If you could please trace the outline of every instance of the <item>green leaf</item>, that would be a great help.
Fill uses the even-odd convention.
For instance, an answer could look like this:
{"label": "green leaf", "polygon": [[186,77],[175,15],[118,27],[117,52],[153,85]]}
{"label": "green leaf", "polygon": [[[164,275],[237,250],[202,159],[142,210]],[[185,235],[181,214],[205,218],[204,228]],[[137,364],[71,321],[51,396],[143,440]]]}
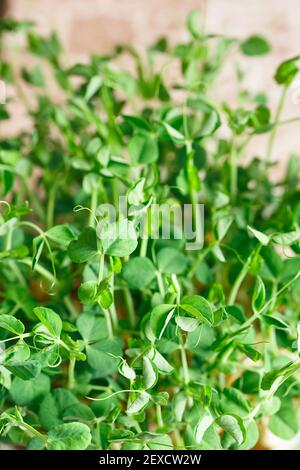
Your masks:
{"label": "green leaf", "polygon": [[206,415],[206,416],[201,417],[195,429],[195,439],[198,444],[200,444],[202,441],[203,437],[205,433],[208,429],[213,423],[214,422],[214,418],[210,415]]}
{"label": "green leaf", "polygon": [[15,361],[13,362],[5,363],[5,367],[14,375],[25,381],[31,379],[35,377],[39,374],[41,370],[41,366],[39,362],[35,360],[28,360],[30,361],[23,362],[19,362]]}
{"label": "green leaf", "polygon": [[0,317],[0,328],[2,328],[18,336],[23,334],[25,330],[25,328],[22,322],[14,317],[10,315],[5,314],[1,314]]}
{"label": "green leaf", "polygon": [[212,308],[210,303],[203,297],[196,295],[191,295],[189,296],[185,296],[182,300],[180,307],[186,312],[200,321],[210,326],[214,323],[214,317]]}
{"label": "green leaf", "polygon": [[244,396],[242,392],[235,388],[231,387],[232,388],[224,388],[221,395],[220,404],[221,409],[223,414],[232,414],[237,415],[241,417],[244,417],[248,415],[250,411],[250,404]]}
{"label": "green leaf", "polygon": [[277,69],[274,78],[277,83],[282,85],[289,86],[292,82],[298,73],[300,60],[300,56],[296,56],[281,63]]}
{"label": "green leaf", "polygon": [[104,317],[99,317],[99,315],[95,315],[91,313],[81,313],[78,317],[76,324],[79,332],[84,339],[86,344],[90,344],[95,343],[107,337],[108,336],[106,324]]}
{"label": "green leaf", "polygon": [[76,238],[73,231],[69,225],[58,225],[51,228],[45,232],[45,235],[52,241],[56,243],[65,247],[73,240]]}
{"label": "green leaf", "polygon": [[300,240],[300,230],[296,230],[288,233],[276,235],[272,237],[272,241],[277,244],[279,244],[285,246],[289,246],[295,243]]}
{"label": "green leaf", "polygon": [[249,345],[247,344],[239,344],[238,347],[238,349],[247,355],[251,360],[256,361],[260,359],[261,359],[261,353],[260,353]]}
{"label": "green leaf", "polygon": [[11,397],[15,404],[23,406],[29,404],[34,400],[46,394],[50,391],[50,380],[48,376],[42,373],[36,377],[30,380],[23,380],[18,377],[14,378],[10,389],[10,393]]}
{"label": "green leaf", "polygon": [[172,141],[173,141],[178,144],[184,144],[186,140],[185,136],[180,132],[169,124],[165,122],[162,123],[162,124],[170,137]]}
{"label": "green leaf", "polygon": [[127,219],[121,219],[117,222],[115,222],[108,225],[104,225],[98,235],[101,241],[104,253],[111,256],[117,256],[121,257],[128,256],[136,249],[137,245],[137,235],[133,223]]}
{"label": "green leaf", "polygon": [[271,432],[282,439],[289,440],[293,438],[297,434],[299,430],[299,419],[297,413],[297,411],[293,405],[291,398],[286,397],[282,402],[281,406],[278,412],[271,417],[269,424],[269,428]]}
{"label": "green leaf", "polygon": [[128,365],[126,361],[123,361],[119,367],[119,373],[129,380],[131,381],[135,380],[136,376],[136,374],[133,368]]}
{"label": "green leaf", "polygon": [[278,329],[287,330],[289,329],[289,325],[281,318],[277,315],[263,315],[262,319],[266,324],[271,325]]}
{"label": "green leaf", "polygon": [[188,31],[189,31],[192,36],[193,37],[199,39],[203,36],[203,31],[200,19],[200,15],[198,10],[193,10],[195,11],[192,11],[188,14],[186,23]]}
{"label": "green leaf", "polygon": [[258,312],[263,306],[265,302],[265,298],[266,294],[265,290],[265,286],[262,280],[259,276],[257,276],[254,290],[252,298],[252,308],[254,312]]}
{"label": "green leaf", "polygon": [[270,240],[271,237],[270,237],[259,231],[249,226],[247,226],[248,231],[253,235],[254,235],[254,237],[258,239],[260,243],[264,246],[266,246],[269,244]]}
{"label": "green leaf", "polygon": [[238,445],[240,445],[244,442],[246,435],[246,431],[242,421],[238,416],[230,414],[225,414],[220,417],[216,420],[217,424],[226,432],[231,435]]}
{"label": "green leaf", "polygon": [[47,438],[47,448],[50,450],[83,450],[87,448],[90,444],[91,440],[91,435],[90,430],[88,426],[82,423],[73,422],[75,423],[71,423],[61,424],[55,427],[49,431]]}
{"label": "green leaf", "polygon": [[139,116],[127,115],[123,115],[124,120],[130,124],[134,129],[142,130],[143,131],[150,132],[153,130],[152,129],[148,122],[144,119]]}
{"label": "green leaf", "polygon": [[91,305],[95,302],[97,291],[97,282],[95,281],[88,281],[81,284],[78,290],[78,297],[82,304]]}
{"label": "green leaf", "polygon": [[149,389],[153,387],[156,384],[158,376],[157,373],[156,368],[150,359],[146,356],[144,356],[143,359],[143,376],[145,389]]}
{"label": "green leaf", "polygon": [[155,307],[151,312],[150,318],[150,322],[151,328],[156,338],[162,338],[164,332],[174,313],[175,309],[173,305],[169,304],[163,304]]}
{"label": "green leaf", "polygon": [[142,289],[148,286],[152,282],[155,277],[156,273],[155,267],[149,258],[143,257],[135,257],[131,259],[124,265],[122,273],[124,279],[130,288],[135,289]]}
{"label": "green leaf", "polygon": [[102,84],[102,80],[100,76],[95,76],[91,78],[87,85],[84,98],[88,102],[99,90]]}
{"label": "green leaf", "polygon": [[183,392],[179,392],[174,396],[173,403],[174,414],[176,419],[178,422],[182,422],[183,416],[186,408],[187,402],[187,398],[185,393]]}
{"label": "green leaf", "polygon": [[97,240],[96,233],[94,229],[90,227],[84,229],[80,235],[77,240],[72,240],[68,247],[68,253],[71,260],[76,263],[83,263],[88,261],[95,257],[98,252],[97,245]]}
{"label": "green leaf", "polygon": [[270,45],[266,39],[261,36],[257,35],[252,35],[243,42],[242,42],[240,46],[241,50],[245,55],[250,56],[257,56],[264,55],[270,52],[271,48]]}
{"label": "green leaf", "polygon": [[143,391],[141,391],[138,395],[131,403],[128,407],[126,411],[128,415],[134,415],[140,413],[146,407],[149,402],[150,398],[150,396],[147,392]]}
{"label": "green leaf", "polygon": [[51,309],[43,307],[37,307],[33,309],[34,313],[40,321],[47,329],[49,333],[53,336],[57,337],[61,337],[60,336],[62,329],[62,321],[59,315],[56,313]]}
{"label": "green leaf", "polygon": [[173,248],[166,247],[160,250],[157,255],[157,263],[159,271],[168,274],[182,274],[186,270],[187,266],[187,259],[185,255],[177,250]]}
{"label": "green leaf", "polygon": [[198,319],[194,318],[187,317],[181,316],[177,316],[175,319],[177,325],[184,331],[190,332],[195,330],[199,325],[199,323]]}
{"label": "green leaf", "polygon": [[137,133],[131,140],[129,144],[128,149],[131,159],[131,160],[134,165],[141,164],[147,164],[155,162],[158,158],[159,154],[158,151],[158,147],[156,142],[152,136],[144,133]]}

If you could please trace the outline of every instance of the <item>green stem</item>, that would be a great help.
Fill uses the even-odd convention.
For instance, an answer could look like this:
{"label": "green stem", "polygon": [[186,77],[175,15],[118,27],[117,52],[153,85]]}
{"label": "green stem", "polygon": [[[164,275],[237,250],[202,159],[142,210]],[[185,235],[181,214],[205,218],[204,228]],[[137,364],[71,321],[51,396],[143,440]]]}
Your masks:
{"label": "green stem", "polygon": [[74,357],[70,357],[68,371],[68,388],[70,389],[74,388],[75,382],[76,384],[75,377],[75,368],[76,360]]}
{"label": "green stem", "polygon": [[48,197],[47,211],[46,214],[46,225],[47,229],[51,228],[53,226],[54,222],[54,218],[55,202],[56,198],[57,186],[55,183],[50,189]]}
{"label": "green stem", "polygon": [[100,256],[99,268],[98,275],[98,285],[101,282],[104,276],[104,271],[105,257],[104,253],[101,253]]}
{"label": "green stem", "polygon": [[183,372],[184,382],[186,386],[189,384],[190,380],[189,374],[188,365],[186,354],[186,352],[183,344],[180,345],[181,360]]}
{"label": "green stem", "polygon": [[162,428],[164,425],[162,417],[161,405],[160,404],[156,404],[156,411],[157,423],[158,429]]}
{"label": "green stem", "polygon": [[253,314],[243,325],[243,329],[246,327],[251,325],[262,313],[265,310],[274,302],[274,297],[276,301],[276,298],[280,295],[294,283],[300,276],[300,271],[298,271],[294,277],[278,291],[276,292],[275,296],[271,296],[271,297],[260,310]]}
{"label": "green stem", "polygon": [[156,275],[159,289],[161,295],[164,300],[165,294],[165,290],[164,283],[162,275],[159,271],[156,271]]}
{"label": "green stem", "polygon": [[47,445],[47,440],[46,436],[45,436],[34,428],[25,422],[23,420],[22,422],[18,422],[19,427],[24,428],[30,433],[41,440]]}
{"label": "green stem", "polygon": [[[278,104],[275,114],[275,118],[274,120],[276,123],[279,119],[282,112],[287,92],[288,88],[287,86],[283,86]],[[266,162],[269,162],[271,158],[276,134],[277,130],[277,126],[278,125],[274,126],[270,134],[270,135],[267,146],[266,157]]]}
{"label": "green stem", "polygon": [[114,272],[112,272],[111,277],[111,289],[113,298],[113,302],[109,310],[110,310],[111,317],[114,329],[117,330],[118,326],[118,318],[116,309],[115,305],[114,292]]}
{"label": "green stem", "polygon": [[96,186],[94,187],[93,187],[91,195],[90,209],[89,218],[89,226],[95,227],[96,220],[95,219],[97,207],[98,199],[98,187]]}
{"label": "green stem", "polygon": [[254,256],[256,256],[259,252],[262,246],[258,244],[258,246],[254,253],[251,253],[250,255],[243,266],[233,285],[228,298],[228,305],[233,305],[235,302],[237,295],[242,283],[246,276],[249,270],[252,261]]}
{"label": "green stem", "polygon": [[[56,282],[56,278],[47,270],[43,267],[41,265],[37,264],[35,267],[35,271],[39,273],[40,274],[52,284],[53,284]],[[17,261],[28,266],[31,268],[32,264],[32,263],[31,259],[27,258],[23,258],[25,259],[20,259]]]}
{"label": "green stem", "polygon": [[146,237],[141,239],[140,252],[140,256],[142,257],[146,257],[148,244],[148,236]]}
{"label": "green stem", "polygon": [[231,144],[230,159],[230,191],[232,203],[236,201],[238,185],[238,177],[237,156],[237,152],[236,150],[234,137],[233,136]]}
{"label": "green stem", "polygon": [[107,309],[103,309],[104,315],[106,322],[106,324],[108,332],[108,337],[109,339],[113,339],[114,336],[113,331],[112,323],[109,311]]}
{"label": "green stem", "polygon": [[71,300],[70,296],[65,296],[63,300],[66,307],[70,314],[70,319],[74,320],[77,318],[78,314],[77,310],[75,308]]}
{"label": "green stem", "polygon": [[128,316],[131,327],[134,328],[137,322],[136,316],[135,314],[134,305],[130,290],[129,289],[127,286],[123,286],[124,297],[125,299]]}

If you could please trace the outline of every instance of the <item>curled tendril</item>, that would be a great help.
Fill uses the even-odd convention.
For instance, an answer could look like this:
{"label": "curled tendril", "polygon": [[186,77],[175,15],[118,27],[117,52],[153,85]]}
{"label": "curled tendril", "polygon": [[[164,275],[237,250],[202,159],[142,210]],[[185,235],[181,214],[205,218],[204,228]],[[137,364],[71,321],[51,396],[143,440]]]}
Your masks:
{"label": "curled tendril", "polygon": [[86,211],[93,215],[94,219],[97,225],[98,221],[97,217],[94,214],[94,213],[90,208],[79,204],[80,205],[76,205],[73,209],[73,212],[77,212]]}
{"label": "curled tendril", "polygon": [[8,214],[11,212],[11,206],[8,202],[4,200],[0,200],[0,205],[5,205],[8,209],[7,215]]}

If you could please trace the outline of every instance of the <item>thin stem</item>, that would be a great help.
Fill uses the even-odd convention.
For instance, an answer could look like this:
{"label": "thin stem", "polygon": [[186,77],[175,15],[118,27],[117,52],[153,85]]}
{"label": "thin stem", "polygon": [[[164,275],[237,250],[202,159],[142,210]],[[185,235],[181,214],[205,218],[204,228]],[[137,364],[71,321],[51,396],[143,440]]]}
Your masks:
{"label": "thin stem", "polygon": [[148,244],[148,235],[147,237],[143,237],[141,240],[140,251],[140,256],[142,257],[146,257]]}
{"label": "thin stem", "polygon": [[75,368],[76,360],[74,357],[70,357],[69,365],[68,370],[68,388],[70,389],[74,388],[75,382],[76,384],[75,377]]}
{"label": "thin stem", "polygon": [[98,198],[98,187],[96,186],[92,188],[91,199],[90,207],[89,220],[89,226],[95,227],[95,221],[96,223],[95,216],[97,208]]}
{"label": "thin stem", "polygon": [[[266,157],[266,162],[269,162],[271,158],[272,154],[273,147],[277,130],[277,126],[278,125],[274,126],[270,134],[270,135],[267,146]],[[287,92],[288,88],[289,87],[285,86],[282,89],[280,97],[277,108],[275,114],[275,121],[276,123],[279,119],[282,112]]]}
{"label": "thin stem", "polygon": [[130,290],[129,289],[127,286],[123,286],[124,297],[125,299],[128,316],[131,327],[133,327],[134,328],[137,322],[136,316],[135,313],[134,305]]}
{"label": "thin stem", "polygon": [[159,271],[156,271],[156,275],[159,289],[161,295],[164,300],[165,294],[165,290],[164,283],[162,275]]}
{"label": "thin stem", "polygon": [[[41,265],[37,264],[35,267],[35,271],[39,273],[40,274],[52,284],[53,284],[56,282],[56,278],[47,270],[43,267]],[[32,263],[31,259],[27,258],[23,258],[25,259],[19,259],[18,262],[22,263],[30,267],[31,269]]]}
{"label": "thin stem", "polygon": [[70,314],[70,319],[74,320],[75,319],[77,318],[78,314],[78,313],[73,304],[71,300],[70,296],[65,296],[63,300],[66,307]]}
{"label": "thin stem", "polygon": [[109,309],[110,311],[112,321],[114,329],[117,330],[118,326],[118,318],[116,309],[115,305],[114,294],[114,272],[112,272],[111,275],[111,289],[113,298],[113,302]]}
{"label": "thin stem", "polygon": [[238,175],[237,158],[237,154],[234,137],[233,136],[231,144],[230,157],[230,191],[232,203],[236,201],[238,185]]}
{"label": "thin stem", "polygon": [[239,290],[241,285],[247,274],[252,261],[254,256],[256,256],[259,252],[262,246],[258,244],[258,246],[254,253],[251,253],[250,255],[243,266],[233,285],[228,298],[228,305],[232,305],[234,304]]}
{"label": "thin stem", "polygon": [[104,275],[104,271],[105,257],[104,253],[101,253],[100,256],[99,268],[98,275],[98,283],[99,285],[102,280]]}
{"label": "thin stem", "polygon": [[53,226],[54,222],[54,218],[55,202],[56,198],[57,186],[55,183],[50,189],[48,199],[47,209],[46,216],[46,225],[47,229],[51,228]]}
{"label": "thin stem", "polygon": [[296,275],[275,294],[275,296],[271,296],[271,297],[262,308],[251,316],[243,325],[243,329],[246,327],[250,326],[262,313],[265,310],[274,302],[274,297],[276,298],[293,284],[300,276],[300,271],[298,271]]}
{"label": "thin stem", "polygon": [[47,445],[47,440],[46,436],[45,436],[34,428],[25,422],[23,420],[22,422],[18,422],[19,427],[24,428],[33,435],[41,440]]}
{"label": "thin stem", "polygon": [[164,423],[162,417],[161,405],[160,404],[156,404],[156,411],[157,423],[158,429],[162,428],[164,425]]}
{"label": "thin stem", "polygon": [[188,279],[190,279],[194,276],[195,272],[196,271],[198,266],[203,260],[211,250],[213,247],[213,245],[210,245],[207,247],[202,251],[199,254],[195,259],[188,274]]}
{"label": "thin stem", "polygon": [[184,381],[185,385],[188,385],[190,381],[188,366],[187,358],[186,356],[186,352],[183,344],[181,344],[180,348],[181,358],[183,373]]}
{"label": "thin stem", "polygon": [[113,339],[114,336],[113,331],[112,323],[109,311],[107,309],[103,309],[104,315],[106,322],[106,324],[108,332],[108,337],[109,339]]}

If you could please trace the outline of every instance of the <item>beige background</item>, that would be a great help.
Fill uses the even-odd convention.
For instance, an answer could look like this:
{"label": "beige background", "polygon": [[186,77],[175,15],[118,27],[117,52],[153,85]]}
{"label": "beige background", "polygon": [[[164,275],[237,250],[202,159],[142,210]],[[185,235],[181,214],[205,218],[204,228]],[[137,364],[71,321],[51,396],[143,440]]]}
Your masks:
{"label": "beige background", "polygon": [[[262,58],[251,59],[248,63],[246,71],[247,83],[251,90],[268,90],[272,106],[276,104],[279,90],[272,78],[275,68],[280,61],[300,53],[300,0],[206,0],[132,0],[9,0],[9,13],[18,18],[34,19],[39,31],[45,33],[56,29],[61,36],[69,62],[83,60],[92,52],[103,53],[110,52],[115,44],[122,42],[129,42],[141,49],[155,40],[158,36],[167,35],[173,42],[187,38],[184,24],[186,15],[191,9],[206,10],[206,30],[242,38],[253,33],[265,34],[273,44],[272,54]],[[273,156],[284,162],[288,154],[300,150],[299,123],[281,128]],[[215,99],[219,101],[226,99],[232,102],[234,97],[231,71],[227,66],[218,84]],[[290,91],[285,108],[284,116],[293,116],[300,115],[300,79]],[[263,154],[265,150],[264,137],[259,137],[250,150],[251,156],[255,153]],[[20,108],[15,113],[16,126],[22,127],[24,117]]]}

